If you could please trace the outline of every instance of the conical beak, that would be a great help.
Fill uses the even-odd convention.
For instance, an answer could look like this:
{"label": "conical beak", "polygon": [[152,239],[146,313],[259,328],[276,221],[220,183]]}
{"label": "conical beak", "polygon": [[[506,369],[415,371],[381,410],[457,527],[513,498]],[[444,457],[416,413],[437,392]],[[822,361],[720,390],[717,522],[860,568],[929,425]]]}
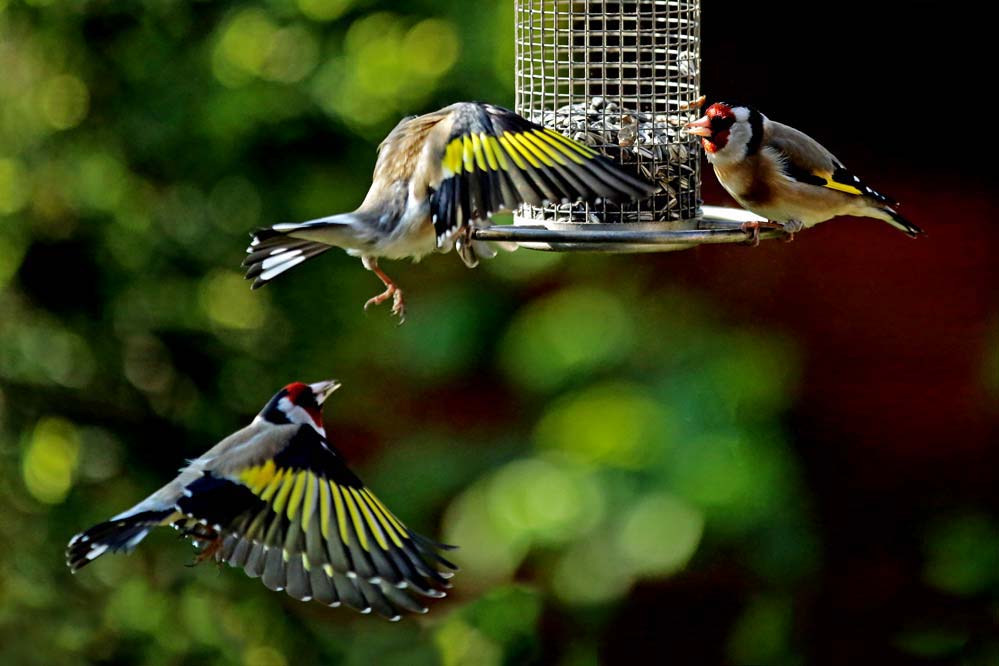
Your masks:
{"label": "conical beak", "polygon": [[318,402],[321,406],[327,398],[335,391],[341,387],[341,383],[336,380],[330,380],[311,384],[310,386]]}
{"label": "conical beak", "polygon": [[688,133],[693,135],[710,138],[713,134],[711,128],[711,121],[708,116],[704,116],[696,121],[687,124],[685,128]]}

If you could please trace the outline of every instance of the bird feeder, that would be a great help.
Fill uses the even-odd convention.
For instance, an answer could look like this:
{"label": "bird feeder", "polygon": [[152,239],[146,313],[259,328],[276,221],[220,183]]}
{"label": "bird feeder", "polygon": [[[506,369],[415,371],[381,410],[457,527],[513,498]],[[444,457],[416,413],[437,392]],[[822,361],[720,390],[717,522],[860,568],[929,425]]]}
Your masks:
{"label": "bird feeder", "polygon": [[634,252],[680,249],[702,243],[741,242],[748,237],[741,223],[761,219],[744,211],[700,206],[701,150],[698,137],[683,132],[684,125],[700,115],[700,0],[515,0],[516,111],[525,117],[593,147],[637,175],[660,185],[660,191],[646,199],[632,202],[558,203],[545,206],[522,206],[514,217],[514,224],[476,230],[477,239],[513,241],[532,249]]}

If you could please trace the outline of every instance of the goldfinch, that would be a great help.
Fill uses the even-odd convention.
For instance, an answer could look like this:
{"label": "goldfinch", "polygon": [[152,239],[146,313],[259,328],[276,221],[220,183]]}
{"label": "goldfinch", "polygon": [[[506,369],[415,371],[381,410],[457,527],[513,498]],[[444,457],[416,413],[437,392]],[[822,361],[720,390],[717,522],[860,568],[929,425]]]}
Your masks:
{"label": "goldfinch", "polygon": [[[702,145],[720,183],[743,207],[771,221],[769,226],[783,229],[791,234],[841,214],[883,220],[913,238],[922,233],[921,229],[901,216],[893,208],[897,203],[864,183],[818,142],[796,129],[771,120],[753,108],[715,102],[702,118],[686,125],[687,132],[701,137]],[[744,227],[754,233],[754,244],[758,243],[759,223],[747,223]]]}
{"label": "goldfinch", "polygon": [[138,504],[72,538],[67,549],[67,564],[74,573],[106,552],[131,551],[154,527],[171,525],[202,546],[196,562],[212,559],[242,568],[250,577],[260,577],[265,586],[304,601],[312,599],[333,607],[344,604],[364,613],[373,611],[393,621],[400,618],[399,610],[421,613],[428,611],[408,590],[429,597],[443,597],[454,566],[437,551],[454,548],[434,542],[409,530],[361,481],[347,466],[340,453],[328,442],[320,411],[321,403],[341,385],[334,380],[311,384],[291,383],[274,395],[250,425],[230,435],[184,467],[176,478]]}
{"label": "goldfinch", "polygon": [[466,265],[474,268],[480,256],[495,256],[487,244],[470,240],[474,225],[485,223],[494,213],[512,210],[524,202],[537,206],[552,202],[641,199],[652,194],[657,187],[629,174],[591,148],[527,120],[509,110],[492,104],[460,102],[429,114],[404,118],[381,143],[371,186],[363,202],[355,211],[300,223],[281,224],[255,232],[244,265],[256,289],[291,268],[336,246],[357,257],[384,282],[385,291],[367,301],[365,307],[393,298],[393,313],[404,319],[403,291],[378,267],[378,258],[418,258],[435,251],[447,252],[453,245]]}

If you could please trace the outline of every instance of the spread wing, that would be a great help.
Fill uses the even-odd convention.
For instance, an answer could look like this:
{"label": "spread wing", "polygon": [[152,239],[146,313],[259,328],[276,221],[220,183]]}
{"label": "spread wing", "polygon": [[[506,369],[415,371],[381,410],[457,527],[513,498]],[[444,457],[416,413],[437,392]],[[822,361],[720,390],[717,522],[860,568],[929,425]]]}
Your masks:
{"label": "spread wing", "polygon": [[508,109],[481,103],[460,103],[450,109],[450,130],[442,146],[438,142],[430,158],[440,161],[442,180],[431,190],[431,212],[439,247],[456,231],[473,219],[485,219],[497,212],[513,210],[521,204],[542,205],[553,202],[593,201],[599,198],[621,200],[644,198],[652,194],[657,187],[631,175],[590,147],[527,120]]}
{"label": "spread wing", "polygon": [[769,146],[778,151],[783,158],[783,171],[789,178],[800,182],[843,192],[851,195],[869,197],[885,205],[895,205],[897,202],[872,188],[851,172],[831,153],[809,136],[788,126],[773,123],[777,128],[770,137]]}
{"label": "spread wing", "polygon": [[266,459],[248,462],[234,469],[209,471],[185,487],[176,509],[201,524],[210,526],[224,538],[218,558],[244,570],[273,590],[285,589],[291,596],[302,600],[315,599],[332,606],[344,603],[365,613],[372,609],[390,619],[398,619],[398,609],[426,613],[426,608],[407,593],[407,587],[426,596],[440,597],[455,566],[439,555],[437,550],[451,548],[433,542],[409,530],[361,481],[314,428],[303,425],[284,448]]}

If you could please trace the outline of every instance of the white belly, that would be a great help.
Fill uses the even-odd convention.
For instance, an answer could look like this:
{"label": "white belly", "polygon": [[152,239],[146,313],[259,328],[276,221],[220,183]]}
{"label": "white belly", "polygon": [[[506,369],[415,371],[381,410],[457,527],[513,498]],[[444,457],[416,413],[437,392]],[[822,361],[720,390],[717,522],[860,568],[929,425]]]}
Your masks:
{"label": "white belly", "polygon": [[437,249],[435,233],[430,214],[429,200],[425,197],[420,201],[411,193],[407,200],[407,204],[401,218],[394,227],[394,233],[378,240],[373,250],[366,249],[358,254],[394,259],[411,258],[417,260]]}
{"label": "white belly", "polygon": [[379,246],[379,255],[389,259],[397,259],[410,257],[417,260],[436,250],[436,240],[433,225],[429,217],[424,215],[422,220],[410,221],[404,220],[400,225],[400,229],[405,229],[406,232],[395,234]]}
{"label": "white belly", "polygon": [[754,213],[775,222],[799,221],[807,228],[830,219],[836,214],[825,211],[820,212],[803,208],[791,206],[770,206],[752,205],[747,202],[739,201],[740,205]]}

